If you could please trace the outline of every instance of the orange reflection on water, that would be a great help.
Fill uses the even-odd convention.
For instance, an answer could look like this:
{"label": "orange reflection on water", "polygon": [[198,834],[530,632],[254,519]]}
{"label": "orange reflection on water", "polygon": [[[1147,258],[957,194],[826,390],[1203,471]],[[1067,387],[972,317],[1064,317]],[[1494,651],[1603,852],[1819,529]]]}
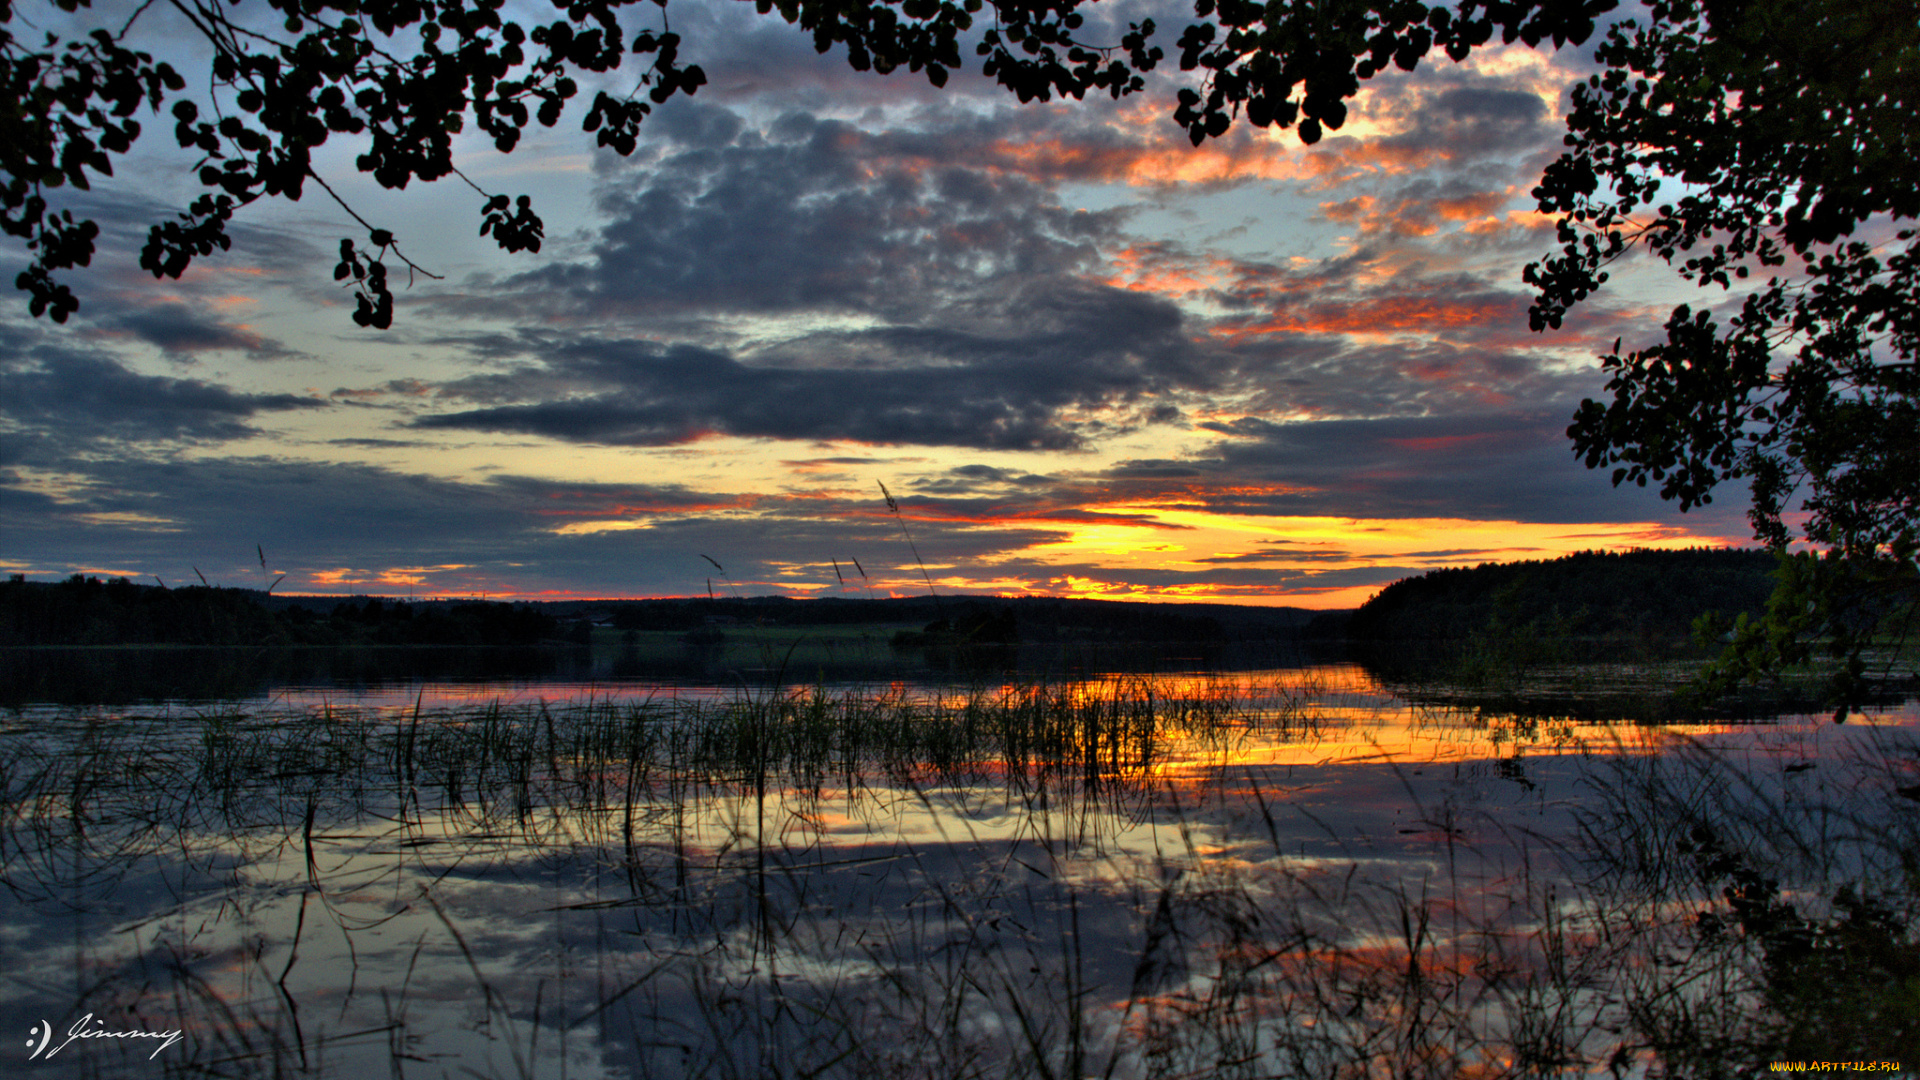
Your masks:
{"label": "orange reflection on water", "polygon": [[[824,689],[486,683],[286,694],[245,711],[271,714],[233,742],[230,719],[187,724],[143,706],[124,746],[97,743],[115,724],[22,725],[10,734],[21,757],[57,736],[71,739],[17,778],[84,752],[94,805],[119,808],[86,824],[101,847],[83,845],[64,780],[15,809],[39,834],[64,840],[12,848],[12,882],[55,882],[44,912],[8,889],[21,985],[42,986],[33,1008],[65,1008],[63,981],[81,972],[87,999],[173,1016],[180,1001],[207,1002],[176,1022],[206,1043],[236,1035],[337,1056],[327,1076],[360,1076],[388,1065],[385,1040],[354,1047],[347,1038],[406,1029],[394,1053],[485,1066],[489,1046],[552,1046],[577,1027],[588,1055],[522,1074],[637,1075],[648,1071],[603,1016],[630,999],[645,1006],[617,1017],[635,1037],[696,1032],[722,995],[786,1002],[855,1000],[862,1007],[781,1045],[803,1047],[848,1030],[875,1046],[905,1031],[896,1014],[864,1010],[918,992],[929,1017],[964,999],[971,1012],[952,1041],[972,1053],[984,1031],[1019,1031],[1037,1001],[1051,1012],[1143,1059],[1114,1076],[1172,1076],[1145,1056],[1166,1037],[1205,1039],[1227,1027],[1274,1046],[1312,1027],[1352,1050],[1355,1077],[1413,1060],[1464,1077],[1504,1067],[1501,1004],[1555,984],[1548,964],[1586,955],[1598,987],[1665,951],[1658,936],[1633,949],[1594,949],[1595,908],[1556,859],[1608,766],[1698,744],[1726,745],[1693,773],[1792,795],[1829,781],[1879,812],[1914,760],[1904,747],[1885,773],[1846,774],[1841,758],[1895,728],[1920,727],[1915,705],[1860,716],[1654,727],[1521,715],[1417,700],[1446,687],[1395,692],[1355,664],[1225,673],[1098,674],[1047,682],[998,675],[966,685],[896,681]],[[602,737],[743,716],[804,723],[819,694],[832,707],[933,736],[908,748],[921,754],[970,722],[998,733],[957,742],[962,767],[946,772],[917,761],[824,769],[812,778],[694,761]],[[69,899],[95,897],[137,858],[169,888],[133,876],[95,926],[70,925]],[[540,735],[509,753],[470,728],[500,712]],[[1572,1048],[1597,1071],[1615,1044],[1595,1022]],[[371,720],[364,740],[312,722],[317,701],[329,720]],[[505,1002],[571,1001],[548,1025]],[[416,706],[425,715],[419,754],[395,736]],[[1685,931],[1700,901],[1681,896],[1663,909]],[[1616,911],[1608,930],[1641,932],[1643,907]],[[1628,813],[1657,813],[1638,791],[1615,785]],[[395,1012],[371,987],[407,989],[409,1013]],[[218,810],[160,829],[196,800]],[[138,744],[141,768],[111,766]],[[755,727],[715,722],[716,736]]]}

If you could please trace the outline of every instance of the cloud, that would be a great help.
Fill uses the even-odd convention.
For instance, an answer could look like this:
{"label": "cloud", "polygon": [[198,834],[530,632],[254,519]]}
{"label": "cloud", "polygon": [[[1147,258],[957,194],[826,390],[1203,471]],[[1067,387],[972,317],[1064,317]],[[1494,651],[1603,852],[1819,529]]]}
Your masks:
{"label": "cloud", "polygon": [[[1224,437],[1188,457],[1128,459],[1080,475],[1057,477],[1005,494],[944,477],[923,485],[930,495],[969,495],[990,510],[996,497],[1035,516],[1053,517],[1050,506],[1097,511],[1101,506],[1150,506],[1159,510],[1269,518],[1464,519],[1572,523],[1671,520],[1675,509],[1647,490],[1611,488],[1605,475],[1585,469],[1572,454],[1564,430],[1570,412],[1536,407],[1474,414],[1280,422],[1253,415],[1202,421],[1199,429]],[[1747,532],[1737,512],[1712,507],[1689,516],[1688,524],[1704,532],[1739,538]],[[1392,557],[1412,561],[1460,551],[1425,548]]]}
{"label": "cloud", "polygon": [[[878,495],[848,499],[704,490],[668,483],[579,483],[510,475],[479,481],[452,480],[379,467],[270,458],[208,458],[185,462],[121,455],[50,484],[19,469],[0,468],[0,504],[8,508],[8,557],[40,577],[111,565],[173,581],[190,579],[196,565],[216,584],[252,585],[259,579],[254,544],[263,547],[275,572],[288,571],[287,591],[364,589],[392,592],[413,583],[421,593],[554,590],[593,595],[684,595],[704,590],[708,554],[724,565],[733,584],[747,591],[833,582],[831,559],[859,559],[876,585],[917,571]],[[995,554],[1061,538],[1059,527],[1016,522],[988,531],[945,528],[930,519],[916,522],[915,539],[928,566],[979,567]]]}
{"label": "cloud", "polygon": [[1078,274],[1098,265],[1100,244],[1114,237],[1121,214],[1067,211],[1047,188],[1026,178],[953,164],[935,165],[888,151],[889,142],[842,121],[792,110],[760,128],[747,128],[731,112],[681,108],[664,128],[676,145],[656,159],[610,175],[598,198],[605,221],[584,259],[555,262],[493,284],[477,281],[472,295],[439,300],[441,309],[463,314],[515,310],[542,318],[670,320],[689,311],[702,315],[827,311],[875,314],[894,321],[914,320],[923,308],[1000,277]]}
{"label": "cloud", "polygon": [[1057,478],[1012,470],[981,464],[970,464],[950,469],[942,476],[919,480],[914,483],[914,490],[930,495],[953,496],[1016,489],[1029,489],[1057,484]]}
{"label": "cloud", "polygon": [[111,334],[126,334],[155,346],[171,355],[189,356],[205,352],[228,350],[243,352],[255,360],[279,359],[298,355],[278,342],[260,335],[249,327],[230,325],[208,317],[183,303],[163,302],[96,319],[95,324]]}
{"label": "cloud", "polygon": [[[1413,110],[1401,113],[1400,131],[1379,141],[1379,152],[1427,161],[1438,160],[1455,169],[1488,157],[1529,153],[1560,134],[1545,100],[1530,90],[1477,80],[1424,96]],[[1403,85],[1402,90],[1418,93],[1415,85]]]}
{"label": "cloud", "polygon": [[1210,375],[1185,333],[1179,309],[1157,298],[1073,279],[1008,277],[928,314],[927,325],[811,334],[766,347],[749,362],[731,354],[689,346],[571,336],[541,345],[537,362],[441,385],[440,398],[472,401],[482,407],[418,417],[413,427],[517,432],[571,441],[634,446],[673,445],[712,435],[1009,449],[1070,450],[1126,426],[1172,420],[1179,414],[1159,396],[1206,382]]}
{"label": "cloud", "polygon": [[[1524,194],[1558,141],[1550,105],[1569,69],[1531,60],[1497,69],[1435,66],[1370,82],[1347,127],[1314,147],[1244,125],[1196,150],[1167,118],[1168,98],[1018,108],[973,75],[935,92],[921,76],[861,77],[777,20],[701,0],[673,17],[713,84],[655,111],[631,160],[599,154],[566,190],[594,194],[559,216],[541,256],[452,284],[419,282],[399,336],[330,339],[301,324],[340,297],[323,273],[337,222],[244,238],[256,266],[210,261],[162,287],[96,269],[77,335],[25,335],[0,363],[9,547],[36,569],[137,564],[173,579],[193,564],[250,582],[256,541],[307,585],[419,581],[422,591],[552,589],[620,594],[702,592],[711,554],[745,591],[837,585],[831,561],[860,559],[875,581],[918,582],[913,560],[873,484],[886,480],[935,579],[1104,595],[1324,593],[1475,556],[1484,537],[1404,541],[1389,555],[1251,540],[1284,517],[1594,522],[1669,520],[1670,509],[1644,491],[1617,492],[1573,460],[1563,430],[1575,403],[1601,380],[1568,354],[1660,318],[1590,304],[1584,329],[1529,335],[1515,252],[1548,248]],[[328,429],[269,458],[220,458],[207,444],[262,434],[264,416],[336,403]],[[321,354],[247,371],[280,394],[143,373],[164,360],[285,357],[274,334]],[[105,245],[132,251],[165,206],[112,206]],[[291,322],[239,324],[254,282]],[[588,484],[531,474],[562,469],[653,482]],[[422,260],[452,274],[468,257],[452,241]],[[513,164],[536,194],[551,178],[523,153]],[[408,463],[387,468],[319,460],[321,455]],[[1097,17],[1129,20],[1145,9],[1102,5]],[[411,225],[439,240],[438,216]],[[526,436],[576,444],[557,454]],[[193,464],[164,459],[193,444]]]}
{"label": "cloud", "polygon": [[[206,381],[139,374],[106,355],[42,341],[0,360],[0,412],[15,429],[14,439],[40,447],[37,451],[20,450],[26,456],[66,455],[95,443],[168,441],[213,442],[242,438],[258,433],[250,421],[258,414],[325,407],[321,399],[295,394],[246,394]],[[25,333],[30,339],[39,335],[31,329]]]}
{"label": "cloud", "polygon": [[[1207,509],[1227,513],[1321,515],[1379,518],[1462,518],[1573,523],[1669,519],[1674,509],[1646,489],[1612,489],[1605,475],[1582,467],[1564,434],[1569,412],[1538,408],[1462,415],[1276,424],[1252,418],[1202,425],[1231,437],[1211,448],[1218,458],[1205,464],[1213,479],[1231,477],[1242,484],[1261,481],[1289,485],[1285,492],[1242,494],[1225,485],[1217,496],[1196,488]],[[1744,533],[1738,515],[1710,510],[1691,519],[1699,528]]]}
{"label": "cloud", "polygon": [[1423,179],[1401,187],[1388,196],[1356,195],[1341,201],[1320,204],[1324,215],[1330,221],[1356,225],[1363,235],[1384,233],[1401,238],[1433,236],[1451,224],[1472,225],[1489,221],[1501,222],[1500,213],[1514,198],[1517,189],[1511,184],[1499,190],[1482,190],[1476,182],[1454,180],[1442,185]]}
{"label": "cloud", "polygon": [[[1093,213],[1066,210],[1059,193],[1064,182],[1140,182],[1148,158],[1198,153],[1145,106],[984,110],[947,101],[880,110],[857,124],[807,108],[756,114],[747,96],[716,95],[660,109],[651,154],[602,170],[597,204],[606,219],[575,257],[427,302],[447,314],[518,320],[519,329],[445,335],[494,372],[441,383],[416,428],[481,430],[618,446],[674,446],[717,435],[1008,450],[1085,450],[1146,424],[1179,422],[1224,394],[1245,410],[1326,416],[1379,416],[1501,407],[1565,396],[1570,387],[1524,330],[1528,297],[1458,263],[1458,252],[1409,254],[1408,243],[1457,226],[1496,221],[1517,187],[1502,156],[1545,137],[1546,104],[1518,81],[1459,72],[1381,83],[1405,116],[1343,146],[1446,155],[1458,168],[1334,204],[1381,241],[1303,266],[1231,259],[1129,234],[1137,208],[1125,204]],[[1243,125],[1207,150],[1279,161],[1297,153]],[[1281,170],[1296,178],[1323,174],[1293,161]]]}
{"label": "cloud", "polygon": [[[1524,338],[1526,297],[1464,271],[1439,274],[1364,248],[1301,267],[1195,255],[1170,242],[1133,242],[1123,229],[1129,212],[1068,213],[1058,199],[1060,178],[1108,174],[1039,167],[1007,148],[1045,138],[1076,144],[1080,163],[1153,141],[1108,124],[1068,123],[1044,111],[993,119],[944,113],[927,129],[899,123],[876,131],[794,110],[755,126],[727,107],[686,104],[664,113],[667,147],[648,161],[609,173],[600,201],[609,218],[583,254],[444,301],[447,310],[520,318],[516,332],[472,332],[462,347],[495,371],[442,383],[414,428],[492,431],[617,446],[674,446],[714,436],[1019,450],[1084,450],[1142,425],[1178,423],[1224,394],[1248,411],[1357,417],[1477,409],[1565,396],[1570,386]],[[1465,176],[1401,184],[1381,219],[1409,236],[1421,220],[1457,222],[1501,207],[1508,191]],[[1428,94],[1437,113],[1478,124],[1534,115],[1519,98],[1479,89]]]}
{"label": "cloud", "polygon": [[1500,332],[1517,321],[1523,326],[1528,297],[1469,278],[1397,282],[1392,287],[1324,298],[1298,297],[1248,317],[1222,319],[1213,326],[1216,336],[1233,339],[1262,334],[1364,334],[1415,333],[1438,336],[1475,336],[1485,330]]}
{"label": "cloud", "polygon": [[[855,71],[847,61],[845,48],[836,44],[822,54],[811,35],[799,31],[776,14],[758,14],[750,6],[727,2],[683,2],[672,8],[672,29],[682,37],[681,60],[700,64],[710,80],[694,100],[749,106],[770,100],[819,107],[835,106],[855,110],[919,103],[950,102],[956,95],[985,96],[1001,102],[1009,95],[976,74],[979,63],[970,57],[944,88],[932,87],[925,74],[900,70],[889,75]],[[676,99],[655,115],[665,115],[680,102]],[[631,90],[630,78],[620,92]]]}
{"label": "cloud", "polygon": [[[212,458],[183,462],[128,456],[82,466],[84,482],[68,482],[29,528],[16,533],[23,556],[40,563],[100,561],[97,552],[120,552],[124,561],[144,561],[157,571],[178,573],[190,562],[208,569],[223,564],[244,565],[257,542],[284,568],[378,567],[420,564],[487,566],[497,572],[513,561],[537,566],[545,549],[559,545],[553,530],[578,517],[647,513],[684,513],[738,500],[689,492],[674,485],[567,485],[509,476],[478,482],[449,480],[370,466],[268,458]],[[83,520],[159,518],[173,523],[169,535],[131,529],[77,528]],[[34,491],[16,474],[7,491],[8,502]]]}

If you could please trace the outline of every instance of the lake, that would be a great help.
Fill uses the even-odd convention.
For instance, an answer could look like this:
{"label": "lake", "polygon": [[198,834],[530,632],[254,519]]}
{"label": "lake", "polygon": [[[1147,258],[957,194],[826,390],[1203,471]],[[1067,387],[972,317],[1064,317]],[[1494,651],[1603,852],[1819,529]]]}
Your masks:
{"label": "lake", "polygon": [[[779,678],[778,665],[725,664],[700,676],[615,675],[601,662],[544,671],[469,654],[458,671],[366,657],[221,694],[147,695],[94,669],[95,694],[15,692],[0,720],[7,803],[0,900],[0,1009],[23,1067],[43,1076],[962,1077],[1374,1076],[1735,1074],[1782,1054],[1891,1060],[1914,1045],[1920,958],[1911,934],[1920,868],[1920,711],[1912,702],[1851,715],[1643,724],[1590,703],[1672,681],[1675,672],[1600,665],[1538,673],[1550,708],[1503,709],[1439,683],[1390,685],[1358,663],[1297,660],[1244,669],[1198,661],[1040,677],[1001,665],[904,669],[893,679]],[[169,656],[152,652],[98,663],[167,668]]]}

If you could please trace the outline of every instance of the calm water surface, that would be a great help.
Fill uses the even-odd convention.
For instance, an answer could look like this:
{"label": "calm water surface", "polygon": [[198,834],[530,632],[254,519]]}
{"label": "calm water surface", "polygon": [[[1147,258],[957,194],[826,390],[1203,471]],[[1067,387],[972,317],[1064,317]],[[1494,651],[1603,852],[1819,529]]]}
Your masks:
{"label": "calm water surface", "polygon": [[[1005,677],[779,687],[701,681],[377,680],[361,686],[279,686],[243,699],[79,706],[23,702],[0,718],[8,817],[0,857],[0,1026],[18,1033],[6,1057],[42,1076],[873,1076],[1645,1074],[1658,1068],[1643,1034],[1649,1001],[1756,991],[1753,972],[1703,956],[1692,916],[1718,894],[1684,856],[1702,828],[1782,874],[1788,893],[1818,905],[1838,881],[1873,886],[1918,846],[1897,789],[1917,782],[1913,703],[1834,724],[1826,716],[1658,727],[1419,704],[1384,688],[1358,665],[1334,664],[1212,674],[1109,675],[1043,684]],[[1628,680],[1627,670],[1592,669],[1584,686]]]}

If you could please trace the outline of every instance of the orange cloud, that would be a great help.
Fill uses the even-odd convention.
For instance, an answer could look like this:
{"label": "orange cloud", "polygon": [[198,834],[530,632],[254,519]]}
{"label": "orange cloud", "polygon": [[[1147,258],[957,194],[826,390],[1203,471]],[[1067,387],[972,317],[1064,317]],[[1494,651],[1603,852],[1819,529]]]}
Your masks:
{"label": "orange cloud", "polygon": [[1427,202],[1435,214],[1448,220],[1463,221],[1492,216],[1509,200],[1517,189],[1512,185],[1501,191],[1474,193],[1456,197],[1431,199]]}
{"label": "orange cloud", "polygon": [[1429,236],[1439,232],[1442,222],[1466,222],[1468,231],[1492,217],[1509,200],[1516,189],[1511,186],[1501,191],[1480,192],[1451,197],[1407,198],[1387,206],[1372,196],[1363,195],[1336,202],[1319,203],[1323,217],[1333,223],[1357,225],[1363,234],[1386,233],[1401,236]]}
{"label": "orange cloud", "polygon": [[1404,295],[1362,299],[1346,303],[1332,302],[1279,311],[1263,319],[1221,320],[1210,330],[1211,335],[1232,342],[1272,334],[1374,334],[1404,332],[1431,332],[1524,323],[1526,298],[1494,294],[1484,296],[1460,298],[1431,295]]}
{"label": "orange cloud", "polygon": [[1318,174],[1311,164],[1270,141],[1246,138],[1210,141],[1197,148],[1175,139],[1097,145],[1056,137],[997,141],[986,150],[985,166],[1048,179],[1067,179],[1156,187],[1229,184],[1257,180],[1301,179]]}
{"label": "orange cloud", "polygon": [[1372,196],[1362,195],[1338,202],[1321,203],[1320,208],[1323,214],[1328,220],[1340,223],[1354,223],[1362,221],[1370,216],[1377,200]]}
{"label": "orange cloud", "polygon": [[1234,266],[1229,260],[1218,258],[1201,260],[1170,254],[1157,244],[1129,245],[1110,258],[1116,266],[1116,273],[1102,281],[1109,286],[1169,296],[1184,296],[1220,288],[1225,282],[1225,274]]}
{"label": "orange cloud", "polygon": [[1448,436],[1393,438],[1383,440],[1388,444],[1404,449],[1423,452],[1451,450],[1467,446],[1501,440],[1508,436],[1507,432],[1490,431]]}
{"label": "orange cloud", "polygon": [[423,584],[430,575],[441,574],[470,569],[470,564],[446,564],[437,566],[415,567],[392,567],[379,571],[375,571],[344,567],[313,572],[308,575],[308,584],[322,588],[342,586],[411,587]]}
{"label": "orange cloud", "polygon": [[1503,216],[1489,216],[1470,222],[1463,227],[1463,231],[1475,236],[1490,236],[1505,232],[1531,233],[1545,236],[1554,234],[1558,226],[1558,218],[1533,210],[1510,210]]}

